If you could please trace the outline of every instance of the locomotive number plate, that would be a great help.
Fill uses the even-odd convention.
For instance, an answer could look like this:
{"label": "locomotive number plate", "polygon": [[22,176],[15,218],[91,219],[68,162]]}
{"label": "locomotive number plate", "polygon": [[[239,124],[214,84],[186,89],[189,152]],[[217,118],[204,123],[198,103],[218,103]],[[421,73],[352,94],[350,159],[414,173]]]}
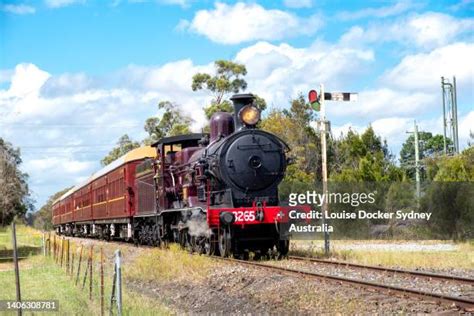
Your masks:
{"label": "locomotive number plate", "polygon": [[231,212],[234,214],[236,223],[237,222],[248,222],[255,221],[256,217],[255,215],[255,211],[250,211],[250,210],[248,211],[237,211]]}

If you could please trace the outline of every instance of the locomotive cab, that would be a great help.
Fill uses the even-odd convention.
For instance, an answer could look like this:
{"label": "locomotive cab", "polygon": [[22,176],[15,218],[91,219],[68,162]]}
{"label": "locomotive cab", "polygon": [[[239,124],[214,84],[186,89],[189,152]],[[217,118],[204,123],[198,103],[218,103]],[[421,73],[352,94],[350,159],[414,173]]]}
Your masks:
{"label": "locomotive cab", "polygon": [[178,168],[188,161],[192,154],[202,148],[201,144],[209,135],[201,133],[194,133],[194,134],[174,136],[163,138],[151,146],[156,148],[157,154],[156,171],[155,178],[156,188],[157,212],[173,208],[182,207],[186,201],[183,201],[182,187],[183,183],[183,175]]}

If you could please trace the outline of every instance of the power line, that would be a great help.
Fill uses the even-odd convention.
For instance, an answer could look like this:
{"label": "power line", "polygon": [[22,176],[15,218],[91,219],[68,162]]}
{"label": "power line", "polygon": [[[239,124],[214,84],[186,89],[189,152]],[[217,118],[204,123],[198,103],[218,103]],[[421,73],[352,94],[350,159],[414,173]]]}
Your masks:
{"label": "power line", "polygon": [[107,123],[95,124],[82,124],[78,123],[78,124],[74,123],[62,124],[52,124],[36,123],[32,123],[4,122],[0,121],[0,125],[12,126],[29,127],[92,127],[90,128],[101,127],[123,128],[132,127],[139,127],[144,125],[145,124],[135,123],[125,124],[111,125]]}
{"label": "power line", "polygon": [[137,124],[115,125],[110,125],[106,123],[100,124],[41,124],[19,123],[4,123],[0,122],[0,125],[18,126],[39,127],[90,127],[102,127],[106,126],[111,127],[130,127],[141,126],[141,124]]}
{"label": "power line", "polygon": [[21,149],[33,149],[37,148],[41,149],[48,148],[65,148],[63,149],[72,148],[80,148],[99,147],[104,147],[117,146],[116,142],[115,144],[98,144],[78,145],[15,145],[15,147],[19,147]]}

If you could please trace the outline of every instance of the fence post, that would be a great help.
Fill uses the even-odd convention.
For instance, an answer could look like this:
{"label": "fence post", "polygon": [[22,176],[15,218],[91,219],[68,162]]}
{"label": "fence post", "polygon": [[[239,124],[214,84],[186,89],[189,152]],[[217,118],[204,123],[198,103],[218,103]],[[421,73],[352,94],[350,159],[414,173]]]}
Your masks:
{"label": "fence post", "polygon": [[46,256],[46,243],[45,236],[45,232],[43,232],[42,235],[42,244],[43,252],[43,256]]}
{"label": "fence post", "polygon": [[67,244],[67,251],[66,266],[66,270],[67,274],[69,274],[70,266],[70,240],[68,239],[66,240]]}
{"label": "fence post", "polygon": [[122,314],[122,293],[121,274],[121,251],[117,249],[116,253],[116,257],[117,275],[117,301],[118,315],[121,316]]}
{"label": "fence post", "polygon": [[[13,253],[14,265],[15,273],[16,293],[16,302],[21,302],[20,278],[19,276],[18,255],[17,243],[16,234],[16,226],[14,221],[12,224],[12,233]],[[20,303],[20,307],[18,310],[18,315],[22,316],[21,304],[22,303]]]}
{"label": "fence post", "polygon": [[62,238],[61,241],[61,250],[60,265],[62,269],[63,263],[64,247],[64,238]]}
{"label": "fence post", "polygon": [[51,256],[51,234],[49,231],[48,238],[48,256]]}
{"label": "fence post", "polygon": [[110,313],[112,316],[113,306],[113,305],[114,300],[117,304],[117,314],[120,316],[122,315],[122,305],[121,272],[121,254],[120,250],[116,250],[115,254],[114,275],[113,280],[113,284],[111,296],[111,302]]}
{"label": "fence post", "polygon": [[[72,251],[71,254],[72,257],[70,269],[70,276],[72,280],[74,276],[74,267],[75,255],[75,251]],[[76,247],[76,251],[77,253],[77,249]]]}
{"label": "fence post", "polygon": [[82,261],[83,245],[81,245],[80,254],[79,258],[77,274],[76,278],[76,282],[75,283],[77,287],[77,285],[79,280],[81,265]]}
{"label": "fence post", "polygon": [[53,244],[53,257],[56,263],[56,235],[52,236],[54,237]]}
{"label": "fence post", "polygon": [[89,252],[89,256],[86,264],[84,277],[83,280],[82,290],[84,290],[87,279],[88,274],[89,270],[90,258],[90,254]]}
{"label": "fence post", "polygon": [[89,299],[92,300],[92,296],[93,278],[93,245],[91,245],[90,252],[90,268],[89,285]]}
{"label": "fence post", "polygon": [[116,291],[116,282],[117,268],[115,262],[114,263],[114,271],[113,278],[111,295],[110,300],[110,315],[113,315],[113,308],[114,302],[116,299],[115,293]]}
{"label": "fence post", "polygon": [[101,316],[105,315],[104,314],[104,270],[103,253],[103,249],[101,246],[100,251],[100,296],[101,312]]}

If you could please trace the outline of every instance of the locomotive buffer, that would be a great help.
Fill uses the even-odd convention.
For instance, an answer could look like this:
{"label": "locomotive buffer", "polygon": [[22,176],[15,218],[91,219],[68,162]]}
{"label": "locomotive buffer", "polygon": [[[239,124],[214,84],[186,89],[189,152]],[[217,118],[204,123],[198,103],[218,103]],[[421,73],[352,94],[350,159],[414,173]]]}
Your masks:
{"label": "locomotive buffer", "polygon": [[[319,97],[316,90],[310,90],[308,94],[309,101],[313,109],[318,112],[320,111],[320,118],[318,125],[321,133],[322,169],[323,192],[326,197],[328,196],[329,192],[327,184],[327,153],[326,134],[330,132],[329,125],[329,121],[326,117],[325,101],[358,101],[358,93],[340,92],[324,92],[324,85],[320,83],[320,92]],[[323,225],[327,223],[326,214],[329,210],[327,200],[327,198],[325,198],[322,205],[322,219]],[[324,248],[325,254],[329,254],[330,251],[329,234],[328,230],[324,230]]]}

